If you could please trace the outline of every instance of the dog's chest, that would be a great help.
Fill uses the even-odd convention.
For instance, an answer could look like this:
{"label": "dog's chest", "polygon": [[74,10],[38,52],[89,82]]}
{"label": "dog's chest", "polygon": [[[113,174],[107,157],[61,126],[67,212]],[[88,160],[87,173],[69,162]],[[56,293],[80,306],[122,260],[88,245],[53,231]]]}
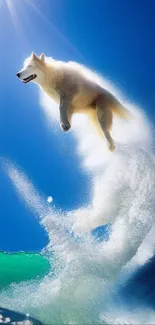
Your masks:
{"label": "dog's chest", "polygon": [[47,92],[50,97],[57,103],[61,102],[60,101],[60,97],[56,89],[55,89],[51,87],[50,90],[49,88]]}

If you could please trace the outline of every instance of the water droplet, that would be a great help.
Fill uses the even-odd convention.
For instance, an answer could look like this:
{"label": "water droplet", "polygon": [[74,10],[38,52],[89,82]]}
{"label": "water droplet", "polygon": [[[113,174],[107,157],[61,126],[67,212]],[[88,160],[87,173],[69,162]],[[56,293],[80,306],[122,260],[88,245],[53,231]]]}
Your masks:
{"label": "water droplet", "polygon": [[53,200],[52,196],[48,196],[47,200],[49,204],[50,203],[53,201]]}

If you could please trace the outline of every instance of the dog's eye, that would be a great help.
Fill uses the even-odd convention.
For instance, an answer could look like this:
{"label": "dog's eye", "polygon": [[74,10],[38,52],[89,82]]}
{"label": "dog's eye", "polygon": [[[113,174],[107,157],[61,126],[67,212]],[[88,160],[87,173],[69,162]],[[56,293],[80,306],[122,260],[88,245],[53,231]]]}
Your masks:
{"label": "dog's eye", "polygon": [[32,66],[33,65],[28,65],[27,68],[31,68]]}

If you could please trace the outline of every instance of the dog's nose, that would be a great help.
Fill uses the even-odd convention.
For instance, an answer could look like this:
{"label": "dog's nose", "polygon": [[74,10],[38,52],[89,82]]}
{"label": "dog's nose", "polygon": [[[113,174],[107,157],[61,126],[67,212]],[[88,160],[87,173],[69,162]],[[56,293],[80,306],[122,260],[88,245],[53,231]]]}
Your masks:
{"label": "dog's nose", "polygon": [[20,74],[21,76],[20,72],[15,75],[19,78],[20,78]]}

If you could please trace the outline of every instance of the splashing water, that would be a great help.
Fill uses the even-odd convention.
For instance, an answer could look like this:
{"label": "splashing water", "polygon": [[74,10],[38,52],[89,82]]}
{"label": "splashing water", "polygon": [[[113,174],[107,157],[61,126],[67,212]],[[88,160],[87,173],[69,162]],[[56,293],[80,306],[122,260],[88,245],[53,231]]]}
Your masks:
{"label": "splashing water", "polygon": [[[28,177],[16,166],[10,162],[4,162],[5,169],[19,194],[22,198],[40,217],[40,222],[45,228],[49,236],[49,244],[43,252],[54,268],[42,281],[33,281],[13,285],[0,293],[0,299],[4,307],[24,312],[29,312],[31,316],[36,317],[45,324],[84,324],[111,323],[115,324],[124,323],[133,323],[150,324],[155,322],[155,313],[150,309],[146,307],[143,311],[136,307],[131,310],[117,293],[117,288],[123,281],[127,282],[131,274],[141,265],[154,255],[155,240],[153,235],[155,204],[155,160],[151,150],[151,133],[149,124],[143,113],[123,100],[126,107],[131,110],[135,118],[126,125],[115,120],[112,132],[113,137],[116,141],[116,149],[114,153],[108,152],[105,141],[99,137],[88,123],[87,119],[82,116],[76,116],[73,120],[73,128],[79,144],[79,151],[83,158],[85,168],[89,169],[93,179],[92,201],[89,206],[65,213],[61,213],[48,204],[47,199],[38,194]],[[51,105],[51,100],[41,93],[41,101],[48,121],[54,123],[58,111],[55,104]],[[90,230],[106,223],[111,223],[109,234],[104,241],[98,241],[91,235]],[[94,78],[103,86],[115,92],[110,86],[94,73],[83,67],[78,66],[88,78]]]}

